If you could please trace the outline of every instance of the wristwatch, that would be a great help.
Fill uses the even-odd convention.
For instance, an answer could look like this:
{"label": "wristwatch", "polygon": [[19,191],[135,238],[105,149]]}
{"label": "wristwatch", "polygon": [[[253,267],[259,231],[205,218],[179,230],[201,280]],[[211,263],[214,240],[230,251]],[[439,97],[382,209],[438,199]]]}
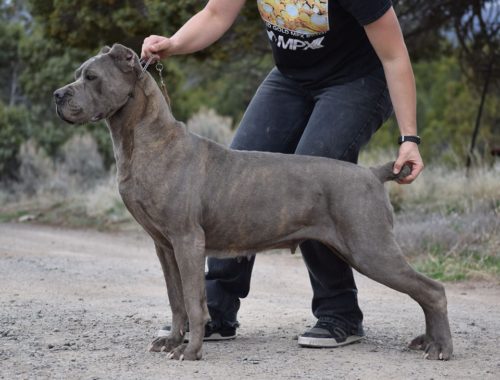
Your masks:
{"label": "wristwatch", "polygon": [[413,136],[409,135],[411,136],[399,136],[398,140],[398,144],[400,145],[405,142],[409,141],[417,144],[418,145],[420,144],[421,140],[422,139],[418,136]]}

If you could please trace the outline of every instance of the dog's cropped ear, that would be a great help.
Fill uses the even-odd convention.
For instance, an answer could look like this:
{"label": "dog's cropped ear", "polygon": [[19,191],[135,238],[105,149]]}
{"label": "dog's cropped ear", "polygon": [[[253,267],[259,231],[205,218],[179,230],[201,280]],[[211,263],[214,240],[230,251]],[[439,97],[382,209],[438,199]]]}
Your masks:
{"label": "dog's cropped ear", "polygon": [[108,52],[112,49],[108,46],[104,46],[99,52],[99,54],[103,54],[110,53]]}
{"label": "dog's cropped ear", "polygon": [[114,44],[108,54],[114,59],[116,65],[124,72],[129,72],[135,70],[140,71],[137,55],[130,49],[120,44]]}

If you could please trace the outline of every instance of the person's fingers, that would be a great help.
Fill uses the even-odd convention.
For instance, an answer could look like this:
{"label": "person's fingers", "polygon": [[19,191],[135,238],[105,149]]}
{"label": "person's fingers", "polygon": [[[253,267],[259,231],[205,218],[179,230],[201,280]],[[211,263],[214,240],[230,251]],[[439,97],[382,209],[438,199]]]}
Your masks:
{"label": "person's fingers", "polygon": [[141,49],[141,58],[147,58],[147,49],[149,45],[149,42],[151,38],[151,36],[149,36],[144,39]]}
{"label": "person's fingers", "polygon": [[422,171],[424,167],[423,162],[418,149],[418,145],[411,143],[403,143],[400,147],[396,161],[393,167],[393,173],[398,174],[406,164],[412,169],[409,175],[405,177],[398,180],[397,182],[401,184],[408,184],[414,181]]}
{"label": "person's fingers", "polygon": [[399,184],[409,184],[415,180],[416,176],[412,173],[411,174],[399,180],[398,181]]}
{"label": "person's fingers", "polygon": [[424,167],[423,163],[416,161],[418,162],[412,162],[414,163],[407,162],[411,167],[411,173],[407,176],[399,180],[398,183],[403,184],[409,184],[413,182],[418,176],[422,171]]}
{"label": "person's fingers", "polygon": [[146,59],[150,59],[148,58],[153,57],[159,59],[158,51],[162,50],[162,46],[160,43],[162,39],[167,41],[169,40],[165,38],[160,36],[152,35],[144,39],[141,50],[141,58]]}
{"label": "person's fingers", "polygon": [[398,174],[401,170],[406,161],[406,159],[401,155],[399,155],[393,166],[393,172],[394,174]]}
{"label": "person's fingers", "polygon": [[395,174],[399,174],[404,165],[406,164],[411,167],[411,171],[409,175],[396,181],[400,184],[404,184],[411,183],[407,181],[410,177],[411,181],[412,181],[411,177],[413,172],[412,164],[403,159],[402,159],[395,162],[393,169],[393,173]]}

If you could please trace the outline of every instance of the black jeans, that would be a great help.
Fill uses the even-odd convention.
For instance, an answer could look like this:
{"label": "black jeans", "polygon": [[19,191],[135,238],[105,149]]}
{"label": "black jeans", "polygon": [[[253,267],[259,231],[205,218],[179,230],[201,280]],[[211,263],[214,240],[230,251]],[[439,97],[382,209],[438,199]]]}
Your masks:
{"label": "black jeans", "polygon": [[[336,85],[327,85],[312,89],[283,76],[277,69],[273,69],[260,86],[246,111],[230,148],[238,150],[253,150],[328,157],[356,163],[360,149],[392,113],[392,107],[383,71],[381,68],[363,77],[348,83]],[[357,301],[357,291],[351,267],[323,245],[315,241],[305,241],[300,246],[308,270],[313,290],[312,310],[315,317],[340,317],[354,323],[361,323],[363,316]],[[240,299],[249,295],[250,281],[255,255],[250,261],[245,258],[239,262],[235,259],[223,259],[209,258],[206,282],[208,307],[213,321],[236,325],[236,317],[240,304]]]}

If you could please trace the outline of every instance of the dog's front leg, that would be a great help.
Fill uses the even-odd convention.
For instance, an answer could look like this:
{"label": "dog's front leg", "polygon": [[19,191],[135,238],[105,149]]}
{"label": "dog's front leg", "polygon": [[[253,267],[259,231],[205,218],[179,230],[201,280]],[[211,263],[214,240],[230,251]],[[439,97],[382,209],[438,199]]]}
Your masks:
{"label": "dog's front leg", "polygon": [[182,344],[186,328],[187,316],[184,303],[181,278],[172,248],[155,243],[156,252],[161,264],[166,283],[169,301],[172,313],[172,323],[170,335],[166,337],[157,337],[150,345],[149,350],[153,352],[160,352],[164,351],[169,352],[175,348]]}
{"label": "dog's front leg", "polygon": [[188,344],[179,346],[170,353],[169,357],[176,359],[197,360],[201,359],[202,355],[202,346],[205,330],[205,325],[209,318],[208,310],[206,302],[205,281],[204,274],[205,252],[205,241],[203,231],[181,237],[173,241],[174,253],[181,277],[185,306],[189,320],[190,338]]}

